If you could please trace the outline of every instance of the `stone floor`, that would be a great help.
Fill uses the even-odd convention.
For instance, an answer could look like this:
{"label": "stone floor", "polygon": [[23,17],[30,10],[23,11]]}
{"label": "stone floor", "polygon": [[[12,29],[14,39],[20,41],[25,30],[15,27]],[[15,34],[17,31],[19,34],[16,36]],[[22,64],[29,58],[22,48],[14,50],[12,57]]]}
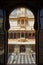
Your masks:
{"label": "stone floor", "polygon": [[31,55],[24,53],[20,53],[16,55],[17,54],[11,53],[13,54],[9,53],[8,56],[8,63],[6,64],[35,64],[35,57],[34,57],[30,54]]}

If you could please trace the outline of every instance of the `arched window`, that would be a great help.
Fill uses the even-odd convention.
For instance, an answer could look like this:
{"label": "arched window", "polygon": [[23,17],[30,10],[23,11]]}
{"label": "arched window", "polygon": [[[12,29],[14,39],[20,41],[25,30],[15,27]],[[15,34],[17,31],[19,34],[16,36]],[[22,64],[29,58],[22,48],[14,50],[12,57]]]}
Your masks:
{"label": "arched window", "polygon": [[[13,64],[16,64],[17,63],[18,64],[19,63],[19,64],[22,64],[23,63],[24,64],[25,63],[26,64],[26,63],[29,64],[29,63],[34,64],[37,62],[35,60],[36,60],[36,56],[35,56],[35,59],[34,58],[32,59],[32,55],[34,53],[36,54],[36,51],[34,51],[35,50],[35,44],[37,43],[35,42],[35,37],[33,39],[31,33],[35,33],[35,30],[34,30],[34,22],[35,22],[35,18],[34,15],[32,11],[27,8],[24,8],[25,7],[17,8],[12,11],[9,16],[10,29],[8,30],[8,35],[10,31],[11,31],[14,36],[13,36],[14,38],[8,40],[8,46],[10,50],[10,45],[13,49],[12,49],[12,53],[11,50],[8,52],[8,56],[9,56],[9,54],[11,54],[11,56],[10,57],[8,57],[8,64],[12,64],[12,62],[13,62]],[[19,56],[18,55],[20,54],[20,59],[19,59]],[[32,46],[34,46],[34,50],[33,49]],[[14,48],[12,46],[14,45],[15,46]],[[29,51],[29,48],[32,49]],[[31,54],[31,50],[33,51]],[[21,53],[23,57],[21,57]],[[9,62],[9,58],[10,58],[10,62]],[[16,60],[14,61],[15,58],[16,58]],[[25,54],[26,54],[26,57],[25,57]],[[28,54],[28,57],[27,57],[27,54]],[[20,59],[21,59],[21,62],[20,62]],[[30,59],[30,62],[29,62],[29,59]],[[13,49],[15,49],[14,51]],[[16,56],[18,57],[16,58]],[[31,61],[31,59],[33,60]],[[29,47],[29,46],[31,46]],[[15,54],[13,55],[13,54]],[[12,57],[13,56],[13,58]],[[14,57],[15,56],[15,58]],[[31,58],[30,57],[31,56]],[[22,58],[24,58],[22,59]],[[12,61],[12,60],[14,60]],[[14,33],[14,34],[13,33]],[[34,36],[34,35],[33,35]],[[11,36],[12,37],[12,36]],[[23,45],[23,46],[22,45]],[[22,47],[21,47],[22,46]],[[21,48],[20,47],[21,47]],[[11,52],[11,53],[10,52]],[[24,55],[23,54],[24,54]],[[30,55],[30,56],[29,56]],[[18,58],[18,59],[17,59]],[[27,59],[28,59],[28,60]],[[17,60],[17,61],[16,60]],[[19,60],[19,61],[18,61]],[[13,62],[14,61],[14,62]],[[24,62],[25,61],[25,62]],[[10,62],[11,62],[11,63]],[[15,63],[14,63],[15,62]]]}
{"label": "arched window", "polygon": [[40,17],[41,29],[43,29],[43,9],[41,10],[40,11],[40,16],[39,19]]}

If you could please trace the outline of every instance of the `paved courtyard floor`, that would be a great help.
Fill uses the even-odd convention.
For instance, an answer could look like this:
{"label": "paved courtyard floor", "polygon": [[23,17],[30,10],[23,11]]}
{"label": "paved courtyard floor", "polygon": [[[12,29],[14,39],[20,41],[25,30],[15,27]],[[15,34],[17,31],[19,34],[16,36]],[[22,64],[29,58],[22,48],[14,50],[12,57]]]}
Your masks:
{"label": "paved courtyard floor", "polygon": [[8,63],[6,64],[35,64],[35,59],[31,54],[29,55],[30,54],[21,53],[17,54],[17,55],[13,53],[11,54],[12,53],[8,54]]}

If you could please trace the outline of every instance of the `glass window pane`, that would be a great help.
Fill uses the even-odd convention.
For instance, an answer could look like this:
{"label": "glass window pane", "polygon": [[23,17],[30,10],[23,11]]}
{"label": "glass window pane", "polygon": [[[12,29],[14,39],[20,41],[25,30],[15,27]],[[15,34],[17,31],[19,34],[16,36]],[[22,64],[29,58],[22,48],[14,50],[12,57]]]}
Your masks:
{"label": "glass window pane", "polygon": [[3,20],[5,16],[6,15],[2,13],[4,13],[4,10],[0,9],[0,63],[4,64],[4,34],[3,27],[4,29],[3,24]]}
{"label": "glass window pane", "polygon": [[3,25],[3,10],[0,10],[0,33],[2,31]]}
{"label": "glass window pane", "polygon": [[41,25],[41,29],[43,29],[43,17],[41,18],[40,19]]}
{"label": "glass window pane", "polygon": [[43,29],[43,8],[40,12],[40,17],[41,29]]}

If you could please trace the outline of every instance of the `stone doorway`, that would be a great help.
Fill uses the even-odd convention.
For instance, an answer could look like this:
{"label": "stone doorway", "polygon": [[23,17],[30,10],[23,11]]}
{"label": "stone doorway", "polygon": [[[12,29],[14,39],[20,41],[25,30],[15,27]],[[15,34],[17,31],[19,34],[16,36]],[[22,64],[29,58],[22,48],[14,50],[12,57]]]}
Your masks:
{"label": "stone doorway", "polygon": [[25,52],[26,51],[25,46],[26,45],[21,45],[20,48],[20,53]]}

